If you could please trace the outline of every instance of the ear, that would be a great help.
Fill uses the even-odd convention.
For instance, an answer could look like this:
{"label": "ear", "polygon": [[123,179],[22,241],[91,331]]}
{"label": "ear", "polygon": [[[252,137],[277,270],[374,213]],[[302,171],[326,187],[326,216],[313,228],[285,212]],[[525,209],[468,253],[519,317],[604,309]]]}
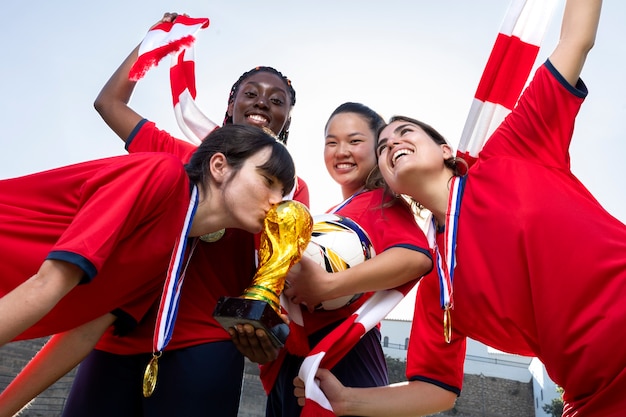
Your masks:
{"label": "ear", "polygon": [[445,144],[444,145],[440,145],[442,150],[444,159],[448,159],[454,156],[454,153],[452,149],[449,145]]}
{"label": "ear", "polygon": [[218,152],[211,157],[209,161],[209,170],[211,174],[212,179],[218,184],[222,184],[228,177],[231,171],[231,167],[228,162],[224,154]]}

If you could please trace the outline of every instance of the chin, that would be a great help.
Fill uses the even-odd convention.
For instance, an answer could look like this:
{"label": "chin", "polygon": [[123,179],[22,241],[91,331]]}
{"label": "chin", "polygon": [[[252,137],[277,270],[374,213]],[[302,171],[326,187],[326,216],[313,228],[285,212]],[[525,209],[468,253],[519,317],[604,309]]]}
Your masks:
{"label": "chin", "polygon": [[246,228],[248,232],[255,234],[260,233],[262,230],[263,232],[263,226],[262,224],[260,225],[254,225],[256,226]]}

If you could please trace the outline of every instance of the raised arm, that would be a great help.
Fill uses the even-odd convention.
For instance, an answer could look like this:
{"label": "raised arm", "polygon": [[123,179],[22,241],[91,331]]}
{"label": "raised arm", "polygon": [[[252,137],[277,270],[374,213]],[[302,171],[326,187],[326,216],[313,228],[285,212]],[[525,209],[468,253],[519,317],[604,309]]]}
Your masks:
{"label": "raised arm", "polygon": [[576,85],[579,78],[588,53],[594,45],[597,31],[602,3],[602,0],[567,0],[565,8],[562,23],[559,43],[550,57],[550,61],[565,79],[572,85]]}
{"label": "raised arm", "polygon": [[115,321],[115,315],[107,314],[97,319],[69,331],[53,336],[7,387],[0,395],[0,417],[10,417],[17,413],[33,399],[72,369],[91,351],[103,333]]}
{"label": "raised arm", "polygon": [[[98,95],[94,103],[95,108],[106,123],[123,141],[126,141],[132,131],[143,117],[137,113],[128,105],[137,82],[129,80],[129,72],[138,57],[139,44],[128,56],[111,76]],[[154,25],[164,22],[172,22],[178,15],[174,13],[165,13],[162,19]]]}

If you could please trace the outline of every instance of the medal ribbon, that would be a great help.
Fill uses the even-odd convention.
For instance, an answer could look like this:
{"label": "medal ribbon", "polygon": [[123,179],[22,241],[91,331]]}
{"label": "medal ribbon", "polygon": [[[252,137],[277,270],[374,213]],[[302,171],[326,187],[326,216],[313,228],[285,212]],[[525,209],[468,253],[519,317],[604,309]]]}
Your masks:
{"label": "medal ribbon", "polygon": [[[444,311],[444,336],[449,344],[451,336],[451,321],[450,310],[454,308],[453,293],[453,287],[454,271],[456,264],[456,246],[458,223],[461,202],[465,184],[466,178],[454,176],[451,180],[450,191],[446,213],[443,257],[435,240],[434,241],[434,247],[436,254],[436,264],[440,285],[440,299],[442,308]],[[432,221],[433,230],[436,230],[435,218],[433,216]]]}
{"label": "medal ribbon", "polygon": [[[158,312],[153,340],[153,352],[161,352],[170,341],[173,331],[177,312],[180,293],[184,279],[186,267],[182,268],[187,244],[187,238],[198,203],[198,193],[197,186],[194,185],[191,194],[189,205],[183,226],[179,237],[176,242],[170,262],[162,294]],[[198,239],[194,240],[187,262],[188,263],[197,243]]]}
{"label": "medal ribbon", "polygon": [[366,190],[363,189],[356,192],[341,203],[326,212],[329,214],[333,214],[340,210],[348,204],[353,198],[366,191]]}

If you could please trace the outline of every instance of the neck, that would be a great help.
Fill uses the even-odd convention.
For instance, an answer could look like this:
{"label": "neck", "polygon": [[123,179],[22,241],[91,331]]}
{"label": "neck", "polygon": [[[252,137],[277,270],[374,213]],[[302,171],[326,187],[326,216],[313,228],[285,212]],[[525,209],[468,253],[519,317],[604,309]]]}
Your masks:
{"label": "neck", "polygon": [[221,229],[235,226],[230,222],[230,218],[228,212],[222,204],[218,193],[204,192],[199,187],[199,202],[189,234],[190,237],[195,237],[210,233],[215,232]]}
{"label": "neck", "polygon": [[445,224],[446,215],[450,190],[450,176],[446,175],[434,180],[428,180],[421,183],[419,187],[414,187],[421,192],[410,194],[414,199],[431,212],[437,224],[441,225]]}

